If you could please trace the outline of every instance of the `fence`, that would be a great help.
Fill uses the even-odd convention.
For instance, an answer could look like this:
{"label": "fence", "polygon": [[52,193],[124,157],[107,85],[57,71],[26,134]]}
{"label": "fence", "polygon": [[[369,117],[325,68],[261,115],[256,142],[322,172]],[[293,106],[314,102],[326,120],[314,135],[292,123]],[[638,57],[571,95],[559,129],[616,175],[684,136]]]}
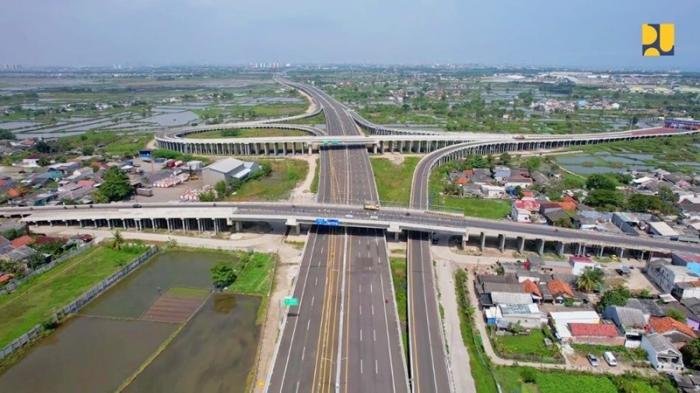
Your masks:
{"label": "fence", "polygon": [[[114,284],[137,268],[155,254],[158,250],[156,246],[151,246],[147,251],[133,260],[133,261],[94,286],[75,300],[58,311],[48,318],[48,320],[57,323],[61,321],[69,315],[78,311],[92,300]],[[43,324],[37,324],[24,334],[0,350],[0,360],[5,358],[17,350],[40,337],[46,329]]]}
{"label": "fence", "polygon": [[94,244],[89,242],[88,244],[74,248],[47,264],[43,265],[24,277],[18,280],[14,280],[3,287],[0,291],[0,296],[14,292],[14,291],[26,281],[35,275],[43,273],[53,268],[59,264],[82,252],[90,249]]}

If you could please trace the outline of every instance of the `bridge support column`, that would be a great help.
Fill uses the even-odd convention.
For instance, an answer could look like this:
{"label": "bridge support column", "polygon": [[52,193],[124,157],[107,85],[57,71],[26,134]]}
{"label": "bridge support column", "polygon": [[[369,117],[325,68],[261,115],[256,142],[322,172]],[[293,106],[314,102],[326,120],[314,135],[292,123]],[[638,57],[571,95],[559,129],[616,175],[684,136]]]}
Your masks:
{"label": "bridge support column", "polygon": [[484,232],[481,232],[480,237],[480,250],[483,251],[485,247],[486,240],[486,236]]}
{"label": "bridge support column", "polygon": [[504,234],[499,234],[499,250],[502,254],[504,252],[505,248],[505,244],[506,238]]}
{"label": "bridge support column", "polygon": [[234,228],[235,232],[240,232],[242,230],[242,226],[240,221],[235,221],[234,224]]}
{"label": "bridge support column", "polygon": [[378,147],[375,143],[375,145],[373,145],[373,153],[376,154],[378,153]]}
{"label": "bridge support column", "polygon": [[618,258],[620,259],[624,258],[624,255],[625,249],[621,247],[618,250]]}
{"label": "bridge support column", "polygon": [[165,220],[166,220],[167,231],[170,232],[172,231],[171,222],[170,223],[170,218],[166,218]]}
{"label": "bridge support column", "polygon": [[78,220],[79,222],[79,226],[80,228],[84,228],[84,221],[82,219]]}
{"label": "bridge support column", "polygon": [[544,253],[545,240],[543,239],[538,239],[538,255],[542,256]]}
{"label": "bridge support column", "polygon": [[122,219],[122,224],[123,230],[126,230],[127,228],[126,219]]}
{"label": "bridge support column", "polygon": [[523,237],[519,237],[517,238],[518,244],[518,253],[522,254],[524,252],[525,238]]}
{"label": "bridge support column", "polygon": [[197,218],[196,221],[197,219],[197,228],[198,232],[202,232],[202,227],[201,218]]}
{"label": "bridge support column", "polygon": [[309,143],[308,148],[308,154],[311,155],[313,154],[312,146]]}
{"label": "bridge support column", "polygon": [[565,244],[563,241],[558,243],[557,252],[558,256],[562,257],[564,254],[565,248]]}
{"label": "bridge support column", "polygon": [[217,218],[213,218],[214,230],[215,233],[218,233],[219,231],[219,220]]}
{"label": "bridge support column", "polygon": [[581,243],[577,243],[577,248],[576,255],[581,255],[582,253],[583,248]]}
{"label": "bridge support column", "polygon": [[469,240],[469,236],[470,234],[468,230],[462,235],[462,249],[466,249]]}
{"label": "bridge support column", "polygon": [[108,219],[106,220],[108,229],[110,230],[112,229],[111,220],[112,219]]}
{"label": "bridge support column", "polygon": [[605,247],[601,245],[598,250],[598,257],[602,257],[604,252]]}

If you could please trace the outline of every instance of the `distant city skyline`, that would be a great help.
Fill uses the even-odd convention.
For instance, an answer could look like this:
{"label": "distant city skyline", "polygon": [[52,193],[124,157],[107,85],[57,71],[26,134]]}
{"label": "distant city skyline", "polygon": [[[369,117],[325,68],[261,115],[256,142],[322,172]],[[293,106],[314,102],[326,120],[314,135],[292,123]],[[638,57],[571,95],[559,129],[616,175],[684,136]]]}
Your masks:
{"label": "distant city skyline", "polygon": [[[580,1],[558,1],[546,0],[485,2],[470,0],[387,0],[380,2],[361,0],[337,4],[320,0],[293,2],[273,0],[105,0],[97,2],[86,0],[26,0],[6,4],[0,17],[0,64],[17,64],[25,66],[63,66],[236,65],[253,63],[332,64],[404,64],[408,65],[461,64],[492,66],[531,66],[610,70],[663,70],[700,71],[700,3],[695,0],[679,0],[671,3],[659,0]],[[646,59],[641,52],[641,23],[671,22],[676,24],[676,56]]]}

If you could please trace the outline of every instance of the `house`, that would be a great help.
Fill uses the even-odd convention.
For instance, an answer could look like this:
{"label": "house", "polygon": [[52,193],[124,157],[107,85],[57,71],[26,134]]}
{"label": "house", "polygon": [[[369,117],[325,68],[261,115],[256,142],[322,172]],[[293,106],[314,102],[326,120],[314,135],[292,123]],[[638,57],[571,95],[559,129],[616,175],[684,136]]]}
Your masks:
{"label": "house", "polygon": [[491,302],[494,305],[506,304],[513,305],[523,305],[532,304],[533,300],[530,294],[521,292],[516,293],[512,292],[500,292],[494,291],[490,292]]}
{"label": "house", "polygon": [[649,299],[629,298],[623,307],[633,308],[637,309],[641,311],[644,317],[647,323],[651,317],[660,317],[665,316],[665,312],[653,299]]}
{"label": "house", "polygon": [[690,327],[695,331],[700,331],[700,299],[694,298],[688,298],[680,300],[680,304],[682,308],[685,312],[686,318],[686,324]]}
{"label": "house", "polygon": [[570,221],[572,226],[576,229],[578,226],[574,217],[568,212],[558,206],[553,208],[548,208],[540,211],[541,214],[545,219],[548,225],[556,225],[556,224],[566,220]]}
{"label": "house", "polygon": [[620,306],[607,306],[603,313],[604,318],[611,320],[616,324],[619,330],[623,332],[626,338],[625,346],[631,348],[638,347],[641,336],[645,333],[646,321],[642,312],[638,309]]}
{"label": "house", "polygon": [[671,258],[671,263],[674,265],[683,266],[687,266],[693,264],[700,264],[700,255],[696,254],[682,253],[672,253]]}
{"label": "house", "polygon": [[11,251],[13,247],[10,241],[6,238],[0,235],[0,254],[4,254],[6,252]]}
{"label": "house", "polygon": [[520,187],[524,189],[530,187],[533,183],[532,179],[526,172],[518,170],[520,171],[515,171],[508,177],[504,181],[505,187],[510,188]]}
{"label": "house", "polygon": [[511,217],[514,221],[521,222],[531,222],[530,217],[532,213],[539,211],[540,204],[537,200],[529,198],[524,198],[522,199],[514,200],[512,204]]}
{"label": "house", "polygon": [[650,331],[664,336],[670,340],[678,350],[687,343],[696,337],[696,335],[692,328],[685,324],[670,317],[664,316],[666,317],[651,317],[649,321],[649,329]]}
{"label": "house", "polygon": [[570,256],[568,261],[572,268],[571,273],[576,276],[580,276],[585,270],[589,268],[594,269],[600,267],[596,263],[591,260],[591,258],[581,255],[574,255]]}
{"label": "house", "polygon": [[509,167],[505,166],[495,166],[493,172],[493,177],[496,181],[500,183],[504,183],[506,179],[510,177],[511,175],[511,170]]}
{"label": "house", "polygon": [[555,303],[563,303],[567,299],[574,299],[575,297],[573,290],[569,284],[564,281],[557,279],[552,279],[547,282],[546,286],[553,299]]}
{"label": "house", "polygon": [[34,240],[31,236],[27,235],[22,235],[12,240],[10,243],[12,246],[12,248],[18,248],[24,246],[28,246],[34,243]]}
{"label": "house", "polygon": [[645,350],[647,354],[647,358],[651,364],[656,370],[670,372],[682,372],[684,368],[681,352],[665,337],[656,333],[652,333],[642,337],[640,347]]}
{"label": "house", "polygon": [[610,323],[575,323],[569,323],[568,328],[571,335],[570,342],[576,344],[602,345],[613,346],[620,346],[624,345],[625,337],[621,335],[616,326]]}
{"label": "house", "polygon": [[560,341],[567,342],[572,338],[571,333],[568,326],[573,323],[596,324],[601,322],[600,316],[595,311],[589,310],[579,310],[577,311],[558,311],[549,313],[549,317],[550,323],[554,330],[557,337]]}
{"label": "house", "polygon": [[212,185],[217,183],[220,181],[229,181],[234,179],[241,180],[248,176],[252,172],[259,168],[258,164],[254,162],[246,162],[233,158],[226,158],[215,162],[206,167],[202,171],[202,176],[204,183]]}
{"label": "house", "polygon": [[700,279],[695,281],[687,282],[683,282],[675,284],[671,291],[671,293],[676,299],[680,300],[690,298],[700,298]]}
{"label": "house", "polygon": [[700,279],[698,275],[689,270],[686,266],[678,265],[671,265],[661,261],[651,261],[647,269],[647,274],[651,280],[653,282],[665,293],[670,293],[675,284],[683,282],[691,282]]}
{"label": "house", "polygon": [[648,228],[649,233],[656,236],[671,239],[678,239],[679,233],[669,226],[669,225],[662,221],[650,221],[652,222],[647,222]]}
{"label": "house", "polygon": [[505,187],[486,184],[480,184],[480,191],[484,198],[503,198],[506,194]]}
{"label": "house", "polygon": [[525,279],[521,284],[523,292],[531,295],[534,301],[539,302],[543,299],[543,295],[538,284],[530,279]]}
{"label": "house", "polygon": [[685,374],[674,374],[672,375],[674,382],[680,393],[696,393],[700,392],[700,373],[696,372]]}
{"label": "house", "polygon": [[497,309],[496,326],[503,329],[507,329],[512,325],[519,325],[526,329],[532,329],[541,327],[546,321],[536,304],[498,304]]}
{"label": "house", "polygon": [[37,251],[27,246],[19,246],[21,247],[14,248],[0,255],[0,260],[4,260],[12,262],[21,262],[26,260],[33,255],[37,253]]}

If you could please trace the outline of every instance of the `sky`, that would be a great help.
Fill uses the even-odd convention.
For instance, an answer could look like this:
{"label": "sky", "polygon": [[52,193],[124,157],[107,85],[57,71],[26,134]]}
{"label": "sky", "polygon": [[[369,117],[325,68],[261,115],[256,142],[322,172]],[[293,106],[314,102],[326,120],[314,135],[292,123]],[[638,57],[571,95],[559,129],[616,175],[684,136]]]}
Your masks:
{"label": "sky", "polygon": [[[549,66],[607,69],[648,69],[700,71],[700,0],[348,0],[344,1],[326,0],[4,0],[0,10],[0,64],[18,64],[29,66],[189,65],[231,65],[255,62],[365,64],[459,64]],[[647,58],[641,56],[641,23],[672,22],[676,24],[675,56]]]}

